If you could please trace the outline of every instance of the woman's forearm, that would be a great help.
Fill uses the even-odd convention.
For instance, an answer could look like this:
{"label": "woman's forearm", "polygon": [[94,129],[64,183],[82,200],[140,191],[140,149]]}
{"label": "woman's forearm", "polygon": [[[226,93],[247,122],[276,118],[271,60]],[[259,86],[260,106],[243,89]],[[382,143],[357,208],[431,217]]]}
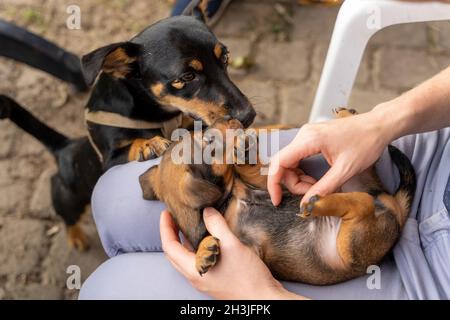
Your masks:
{"label": "woman's forearm", "polygon": [[381,104],[372,111],[374,117],[383,124],[384,132],[388,135],[387,139],[391,141],[405,135],[441,129],[441,128],[450,127],[450,67],[415,88],[392,100]]}

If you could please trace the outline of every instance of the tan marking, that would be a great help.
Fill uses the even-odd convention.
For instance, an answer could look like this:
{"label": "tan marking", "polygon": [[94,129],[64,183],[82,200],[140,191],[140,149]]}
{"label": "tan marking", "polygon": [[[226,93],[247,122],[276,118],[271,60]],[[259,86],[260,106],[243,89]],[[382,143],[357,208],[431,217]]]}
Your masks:
{"label": "tan marking", "polygon": [[222,46],[220,43],[217,43],[214,48],[214,53],[217,59],[221,59],[223,51]]}
{"label": "tan marking", "polygon": [[132,143],[128,153],[128,161],[141,161],[148,160],[152,158],[161,156],[170,145],[170,141],[159,136],[156,136],[150,139],[135,139]]}
{"label": "tan marking", "polygon": [[198,7],[203,14],[206,21],[208,18],[208,12],[207,8],[208,6],[209,0],[201,0]]}
{"label": "tan marking", "polygon": [[80,222],[79,222],[74,225],[70,226],[67,226],[66,233],[67,231],[68,241],[70,246],[80,251],[86,251],[89,247],[89,240],[88,238],[80,226]]}
{"label": "tan marking", "polygon": [[228,112],[224,106],[210,102],[206,102],[196,98],[189,100],[179,97],[171,95],[166,95],[159,98],[159,102],[163,105],[170,106],[176,108],[185,113],[190,113],[195,115],[201,119],[206,122],[207,125],[210,125],[227,115],[228,115]]}
{"label": "tan marking", "polygon": [[141,152],[143,147],[147,140],[148,139],[135,139],[132,143],[128,153],[128,161],[138,161],[140,157],[140,152]]}
{"label": "tan marking", "polygon": [[107,55],[104,62],[102,67],[103,71],[117,78],[125,78],[127,74],[131,71],[131,66],[130,68],[131,63],[135,62],[137,58],[129,57],[123,48],[118,48]]}
{"label": "tan marking", "polygon": [[191,62],[190,60],[189,66],[193,68],[194,70],[198,71],[202,71],[203,69],[203,65],[199,60],[195,59],[194,58]]}
{"label": "tan marking", "polygon": [[185,87],[185,83],[179,80],[176,80],[171,83],[171,84],[174,88],[179,89],[181,89]]}
{"label": "tan marking", "polygon": [[160,97],[162,94],[164,89],[164,85],[161,83],[158,83],[151,85],[150,89],[151,91],[156,97]]}

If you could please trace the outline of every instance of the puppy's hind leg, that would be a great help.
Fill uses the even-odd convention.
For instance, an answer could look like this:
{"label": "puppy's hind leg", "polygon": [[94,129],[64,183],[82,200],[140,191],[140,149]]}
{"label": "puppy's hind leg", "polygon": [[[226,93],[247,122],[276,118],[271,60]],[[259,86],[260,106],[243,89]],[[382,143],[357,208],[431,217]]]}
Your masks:
{"label": "puppy's hind leg", "polygon": [[367,193],[361,192],[354,192],[350,193],[335,193],[324,197],[314,196],[305,204],[301,206],[299,217],[305,218],[310,217],[331,216],[339,217],[342,219],[336,242],[336,248],[344,264],[351,271],[361,274],[369,265],[377,263],[388,251],[392,246],[398,236],[399,228],[395,217],[388,208],[384,207],[380,202]]}

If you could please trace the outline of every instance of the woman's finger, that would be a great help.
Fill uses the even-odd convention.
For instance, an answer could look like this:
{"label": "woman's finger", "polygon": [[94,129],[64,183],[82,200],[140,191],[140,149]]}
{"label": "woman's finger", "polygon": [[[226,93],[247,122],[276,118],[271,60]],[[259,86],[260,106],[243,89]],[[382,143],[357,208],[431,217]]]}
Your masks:
{"label": "woman's finger", "polygon": [[267,186],[273,205],[276,206],[281,202],[282,196],[282,189],[281,184],[285,170],[285,169],[279,166],[278,162],[274,161],[273,163],[271,160],[269,167],[269,172],[267,180]]}
{"label": "woman's finger", "polygon": [[307,192],[312,186],[315,182],[315,181],[316,180],[311,177],[303,175],[298,175],[295,171],[287,170],[284,176],[283,182],[286,187],[291,193],[296,194],[298,195],[307,193]]}
{"label": "woman's finger", "polygon": [[337,163],[334,164],[322,178],[310,188],[301,201],[302,204],[310,200],[308,199],[315,195],[325,196],[336,191],[340,187],[345,183],[347,179],[345,176],[345,171],[342,166]]}
{"label": "woman's finger", "polygon": [[163,249],[170,262],[174,265],[176,269],[186,277],[189,278],[196,274],[195,267],[195,254],[186,249],[180,242],[178,234],[178,229],[175,224],[169,212],[165,210],[162,212],[160,220],[160,230],[161,238]]}
{"label": "woman's finger", "polygon": [[237,239],[228,226],[226,221],[220,212],[213,208],[205,208],[203,212],[203,216],[205,224],[207,229],[211,235],[217,238],[223,243],[234,243]]}

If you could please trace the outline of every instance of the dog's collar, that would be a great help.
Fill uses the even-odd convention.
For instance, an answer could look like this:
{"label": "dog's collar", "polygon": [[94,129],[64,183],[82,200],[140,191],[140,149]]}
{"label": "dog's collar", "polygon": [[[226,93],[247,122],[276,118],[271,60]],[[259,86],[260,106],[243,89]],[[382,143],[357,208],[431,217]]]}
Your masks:
{"label": "dog's collar", "polygon": [[166,139],[170,139],[171,135],[173,131],[181,126],[182,120],[182,114],[163,122],[153,122],[142,120],[132,119],[119,114],[105,111],[90,111],[89,109],[85,109],[85,120],[95,124],[108,126],[129,129],[161,129],[163,135]]}
{"label": "dog's collar", "polygon": [[[86,108],[85,111],[85,123],[89,122],[94,124],[127,129],[160,129],[164,138],[170,140],[174,130],[181,127],[182,123],[182,113],[175,117],[163,122],[148,122],[150,121],[131,119],[120,114],[104,111],[91,111]],[[98,147],[92,138],[89,131],[87,129],[89,141],[97,154],[101,162],[103,162],[103,156]]]}

